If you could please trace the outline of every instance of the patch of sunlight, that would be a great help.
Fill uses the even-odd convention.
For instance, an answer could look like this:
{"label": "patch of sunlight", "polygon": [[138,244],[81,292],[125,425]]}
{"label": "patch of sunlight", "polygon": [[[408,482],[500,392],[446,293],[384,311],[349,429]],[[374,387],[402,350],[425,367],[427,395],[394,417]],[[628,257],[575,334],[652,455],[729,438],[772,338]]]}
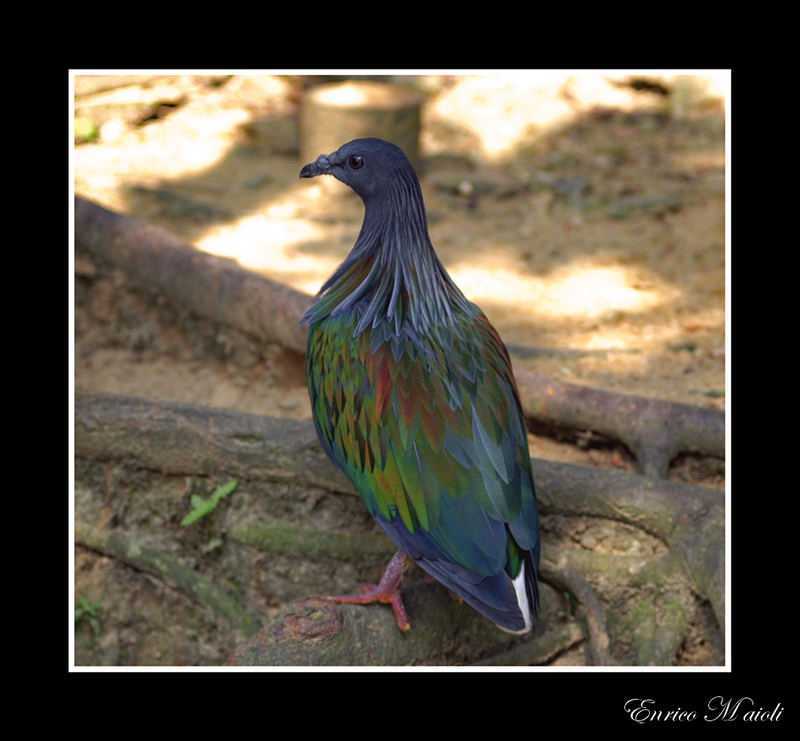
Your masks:
{"label": "patch of sunlight", "polygon": [[[305,256],[293,249],[299,243],[325,238],[325,232],[310,222],[300,219],[274,217],[265,212],[244,217],[233,224],[224,225],[211,229],[201,238],[196,241],[196,246],[203,251],[220,256],[233,258],[243,267],[273,274],[280,280],[282,275],[312,272],[316,274],[323,268],[324,259],[317,256]],[[330,270],[335,269],[335,261],[331,260]]]}
{"label": "patch of sunlight", "polygon": [[546,294],[550,313],[556,315],[587,316],[592,317],[601,316],[613,311],[640,311],[650,309],[659,302],[658,293],[650,289],[643,289],[637,286],[635,277],[631,276],[628,269],[621,267],[588,267],[570,271],[549,285]]}
{"label": "patch of sunlight", "polygon": [[431,102],[429,115],[453,121],[478,137],[484,155],[491,159],[503,154],[526,136],[568,121],[587,106],[598,105],[628,107],[634,103],[633,92],[613,85],[606,75],[559,70],[523,70],[460,77],[455,85]]}
{"label": "patch of sunlight", "polygon": [[130,129],[111,144],[101,147],[76,147],[73,151],[77,179],[90,183],[108,181],[110,172],[116,182],[125,178],[145,179],[152,177],[159,179],[184,177],[203,172],[223,159],[235,144],[237,127],[247,121],[250,115],[246,110],[224,109],[199,116],[192,112],[176,111],[159,126],[148,126]]}
{"label": "patch of sunlight", "polygon": [[244,216],[233,223],[215,225],[194,242],[198,248],[211,254],[234,259],[243,267],[266,274],[300,291],[314,295],[326,278],[336,269],[341,257],[305,254],[296,248],[304,243],[330,239],[329,230],[305,217],[319,195],[313,187],[294,190],[265,206],[259,206],[258,211]]}
{"label": "patch of sunlight", "polygon": [[320,101],[341,106],[355,106],[367,103],[374,105],[391,105],[397,101],[397,91],[388,89],[379,84],[373,84],[367,81],[360,81],[356,83],[348,81],[327,89],[321,89],[317,94]]}
{"label": "patch of sunlight", "polygon": [[625,266],[597,266],[588,265],[565,268],[545,278],[503,268],[490,270],[472,267],[452,271],[453,278],[471,300],[517,305],[520,311],[528,311],[534,314],[562,318],[599,318],[614,312],[635,312],[646,311],[674,297],[670,288],[652,280],[645,283],[637,272]]}

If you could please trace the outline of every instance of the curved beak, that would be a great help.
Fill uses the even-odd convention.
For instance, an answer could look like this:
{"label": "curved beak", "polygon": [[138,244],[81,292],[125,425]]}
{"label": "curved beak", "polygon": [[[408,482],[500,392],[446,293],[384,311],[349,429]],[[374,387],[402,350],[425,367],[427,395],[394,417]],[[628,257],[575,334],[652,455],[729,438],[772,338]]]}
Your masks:
{"label": "curved beak", "polygon": [[329,159],[329,155],[321,154],[316,161],[305,165],[300,172],[300,178],[310,178],[322,174],[331,174],[331,163]]}

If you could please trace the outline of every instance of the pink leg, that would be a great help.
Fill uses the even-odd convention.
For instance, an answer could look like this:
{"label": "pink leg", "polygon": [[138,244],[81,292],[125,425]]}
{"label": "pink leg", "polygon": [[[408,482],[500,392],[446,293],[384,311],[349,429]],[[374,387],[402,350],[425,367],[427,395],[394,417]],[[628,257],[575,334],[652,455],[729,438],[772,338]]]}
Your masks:
{"label": "pink leg", "polygon": [[391,604],[395,613],[399,629],[406,631],[411,627],[402,601],[400,583],[411,561],[409,557],[402,551],[398,550],[390,561],[377,585],[367,584],[359,585],[357,594],[331,596],[330,599],[337,603],[368,604],[376,601]]}

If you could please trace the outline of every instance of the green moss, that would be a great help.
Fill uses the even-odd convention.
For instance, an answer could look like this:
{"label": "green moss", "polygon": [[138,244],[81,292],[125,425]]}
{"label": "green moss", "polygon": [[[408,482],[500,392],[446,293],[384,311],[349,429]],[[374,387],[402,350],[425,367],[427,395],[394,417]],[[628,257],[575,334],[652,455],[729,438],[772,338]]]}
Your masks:
{"label": "green moss", "polygon": [[366,557],[380,557],[391,556],[395,549],[390,540],[382,534],[362,533],[340,533],[306,529],[284,523],[274,522],[235,528],[231,534],[234,539],[263,551],[307,558],[332,558],[345,561],[360,562]]}

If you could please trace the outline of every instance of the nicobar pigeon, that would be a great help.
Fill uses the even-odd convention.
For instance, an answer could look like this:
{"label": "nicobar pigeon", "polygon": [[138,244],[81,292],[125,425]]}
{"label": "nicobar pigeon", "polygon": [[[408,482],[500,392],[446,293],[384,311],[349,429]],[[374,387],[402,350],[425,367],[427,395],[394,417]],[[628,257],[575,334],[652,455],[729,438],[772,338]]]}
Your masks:
{"label": "nicobar pigeon", "polygon": [[362,199],[366,210],[360,233],[348,256],[325,283],[301,321],[308,326],[306,369],[313,418],[321,444],[328,456],[351,479],[373,517],[399,549],[377,585],[360,585],[356,594],[332,596],[336,602],[363,603],[378,601],[391,603],[401,630],[411,625],[401,599],[400,582],[410,560],[504,630],[523,633],[529,631],[538,605],[537,575],[540,551],[540,527],[525,424],[509,356],[500,337],[481,310],[464,296],[440,262],[430,240],[421,189],[413,167],[400,148],[379,138],[357,139],[303,167],[300,176],[306,178],[328,173],[352,188]]}

